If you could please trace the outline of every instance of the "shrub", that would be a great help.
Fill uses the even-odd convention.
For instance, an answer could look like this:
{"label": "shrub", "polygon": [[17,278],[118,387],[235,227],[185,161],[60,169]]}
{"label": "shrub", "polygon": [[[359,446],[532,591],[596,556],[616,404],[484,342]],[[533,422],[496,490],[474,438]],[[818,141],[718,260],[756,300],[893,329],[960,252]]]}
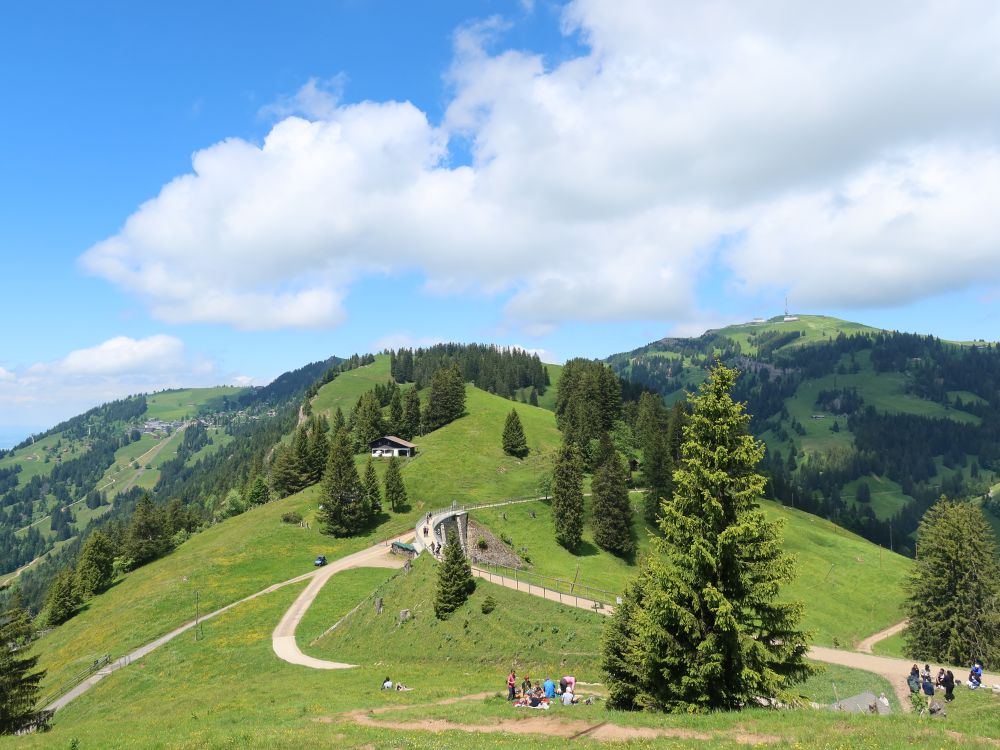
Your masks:
{"label": "shrub", "polygon": [[488,543],[484,537],[479,537],[477,544],[477,548],[484,551],[488,549]]}
{"label": "shrub", "polygon": [[299,523],[304,519],[300,513],[294,511],[290,511],[283,514],[281,517],[282,522],[291,524],[295,524]]}
{"label": "shrub", "polygon": [[489,614],[497,608],[497,604],[496,600],[491,596],[493,595],[488,595],[483,601],[481,605],[481,610],[483,614]]}

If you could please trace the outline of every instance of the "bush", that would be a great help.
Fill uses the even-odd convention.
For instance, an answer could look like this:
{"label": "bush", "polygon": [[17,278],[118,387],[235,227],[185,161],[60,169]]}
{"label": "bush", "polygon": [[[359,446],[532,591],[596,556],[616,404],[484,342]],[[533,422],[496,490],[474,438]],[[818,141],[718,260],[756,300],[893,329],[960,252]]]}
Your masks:
{"label": "bush", "polygon": [[479,537],[477,544],[478,549],[484,551],[488,549],[488,543],[484,537]]}
{"label": "bush", "polygon": [[300,513],[294,511],[290,511],[283,514],[281,517],[282,522],[291,524],[295,524],[299,523],[304,519]]}
{"label": "bush", "polygon": [[496,600],[491,596],[493,595],[488,595],[483,601],[481,605],[481,610],[483,614],[489,614],[497,608],[497,604]]}

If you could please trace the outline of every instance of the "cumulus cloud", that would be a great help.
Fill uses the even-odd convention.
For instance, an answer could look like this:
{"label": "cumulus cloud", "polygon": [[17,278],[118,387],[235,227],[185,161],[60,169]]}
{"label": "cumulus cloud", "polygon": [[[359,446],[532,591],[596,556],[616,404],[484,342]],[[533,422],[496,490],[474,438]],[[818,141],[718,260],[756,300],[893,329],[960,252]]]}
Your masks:
{"label": "cumulus cloud", "polygon": [[[157,317],[172,322],[218,322],[242,328],[332,327],[345,321],[345,293],[360,276],[418,269],[434,293],[476,290],[505,300],[505,316],[529,333],[547,331],[568,320],[685,320],[699,313],[696,284],[704,271],[728,272],[738,290],[790,289],[800,307],[894,304],[1000,277],[1000,230],[989,205],[1000,181],[1000,76],[1000,7],[984,0],[953,4],[904,2],[812,4],[763,0],[749,3],[576,0],[563,9],[563,32],[584,41],[586,52],[552,67],[541,54],[497,48],[506,24],[497,18],[456,31],[447,112],[439,124],[409,102],[342,103],[342,83],[313,81],[267,110],[280,119],[260,145],[233,138],[195,153],[192,173],[176,178],[128,218],[120,232],[86,251],[83,266],[142,297]],[[453,165],[451,145],[458,138],[471,145],[472,164]]]}
{"label": "cumulus cloud", "polygon": [[213,385],[230,379],[218,373],[212,360],[189,352],[181,340],[169,335],[154,335],[146,338],[115,337],[92,347],[75,350],[58,359],[11,370],[0,367],[0,407],[6,424],[44,424],[49,426],[98,404],[131,394],[172,388]]}

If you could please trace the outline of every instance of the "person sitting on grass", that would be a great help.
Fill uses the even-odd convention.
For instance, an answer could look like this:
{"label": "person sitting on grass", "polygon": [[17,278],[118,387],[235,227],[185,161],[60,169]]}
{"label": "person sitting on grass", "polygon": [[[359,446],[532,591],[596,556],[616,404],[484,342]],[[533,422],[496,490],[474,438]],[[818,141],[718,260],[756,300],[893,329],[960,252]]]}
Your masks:
{"label": "person sitting on grass", "polygon": [[392,689],[393,683],[389,677],[387,676],[382,684],[381,689],[383,690]]}
{"label": "person sitting on grass", "polygon": [[550,700],[554,698],[555,694],[555,685],[551,678],[547,677],[543,683],[543,689],[546,697],[550,699]]}
{"label": "person sitting on grass", "polygon": [[978,662],[974,664],[968,678],[968,685],[969,689],[976,689],[980,687],[982,683],[982,667]]}
{"label": "person sitting on grass", "polygon": [[522,693],[523,692],[527,691],[532,689],[532,684],[529,676],[526,675],[524,679],[521,684]]}
{"label": "person sitting on grass", "polygon": [[563,706],[569,706],[575,704],[578,700],[572,690],[568,689],[562,693],[561,701]]}

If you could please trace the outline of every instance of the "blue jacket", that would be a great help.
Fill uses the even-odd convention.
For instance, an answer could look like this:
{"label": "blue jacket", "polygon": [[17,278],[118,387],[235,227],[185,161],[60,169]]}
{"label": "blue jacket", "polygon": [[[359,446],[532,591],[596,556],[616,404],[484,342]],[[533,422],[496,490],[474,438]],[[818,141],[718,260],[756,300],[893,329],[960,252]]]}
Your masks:
{"label": "blue jacket", "polygon": [[551,679],[546,679],[543,684],[543,688],[545,696],[549,698],[553,698],[555,694],[555,685]]}

